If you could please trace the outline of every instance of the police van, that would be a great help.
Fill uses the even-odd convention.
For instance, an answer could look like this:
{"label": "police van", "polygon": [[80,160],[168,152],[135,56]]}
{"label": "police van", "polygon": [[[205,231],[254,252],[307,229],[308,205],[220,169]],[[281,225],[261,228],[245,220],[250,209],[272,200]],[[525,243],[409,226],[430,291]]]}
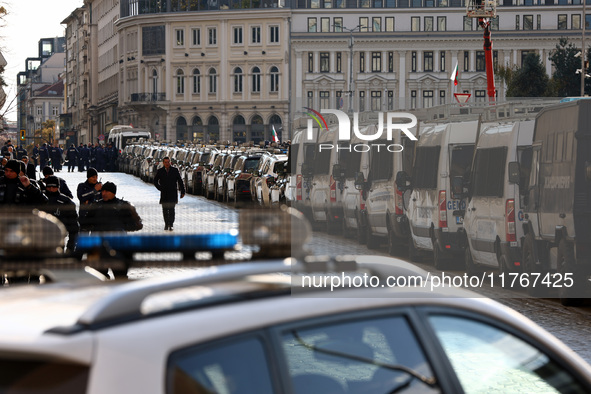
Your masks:
{"label": "police van", "polygon": [[[541,280],[550,279],[552,283],[545,283],[546,288],[558,288],[562,304],[578,304],[589,288],[588,278],[591,272],[591,131],[588,127],[591,123],[591,100],[578,100],[544,108],[536,118],[533,141],[531,171],[524,203],[525,218],[523,225],[525,236],[523,247],[523,260],[526,272],[543,274]],[[545,274],[553,273],[551,278]],[[545,288],[539,284],[537,288]]]}
{"label": "police van", "polygon": [[433,259],[436,268],[441,269],[445,267],[450,258],[464,254],[460,244],[460,234],[458,230],[463,229],[464,212],[466,203],[457,192],[451,189],[451,178],[469,176],[477,133],[479,126],[479,121],[469,121],[467,122],[438,124],[424,128],[416,145],[412,175],[409,180],[407,174],[401,171],[397,174],[396,185],[403,192],[408,189],[412,190],[406,207],[409,224],[410,235],[408,240],[409,258],[416,261],[419,252],[433,252]]}
{"label": "police van", "polygon": [[[503,272],[521,272],[521,249],[523,234],[522,224],[524,219],[523,206],[525,191],[524,187],[531,167],[531,152],[535,120],[524,120],[483,126],[479,135],[469,184],[468,203],[464,218],[464,228],[467,238],[467,247],[465,253],[465,262],[467,271],[474,272],[478,264],[493,268],[498,268]],[[451,179],[455,189],[463,187],[463,178]]]}
{"label": "police van", "polygon": [[[367,224],[367,246],[371,249],[376,248],[382,240],[387,240],[389,253],[395,255],[406,243],[409,235],[407,215],[404,211],[403,196],[402,190],[397,187],[395,181],[398,172],[411,173],[415,141],[399,131],[395,133],[392,141],[386,140],[376,141],[369,153],[370,169],[363,190],[366,197],[365,209]],[[408,129],[413,134],[418,136],[418,126]]]}
{"label": "police van", "polygon": [[151,134],[148,130],[140,128],[133,128],[132,126],[118,125],[113,127],[110,131],[107,139],[107,143],[111,143],[121,152],[130,141],[134,140],[138,141],[141,137],[147,140],[152,138]]}

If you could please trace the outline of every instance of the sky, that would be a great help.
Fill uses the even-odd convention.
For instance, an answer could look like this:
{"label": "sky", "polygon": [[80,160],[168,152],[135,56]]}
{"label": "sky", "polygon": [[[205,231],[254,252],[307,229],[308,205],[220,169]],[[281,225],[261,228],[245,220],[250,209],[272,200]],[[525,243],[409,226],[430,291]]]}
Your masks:
{"label": "sky", "polygon": [[[77,8],[83,5],[83,0],[0,0],[0,4],[7,8],[8,14],[5,18],[4,25],[0,27],[0,49],[8,64],[4,73],[4,78],[8,86],[3,88],[8,96],[2,114],[16,94],[16,75],[21,71],[25,71],[25,58],[30,57],[36,57],[38,53],[38,41],[42,38],[64,36],[66,26],[59,24]],[[5,115],[8,121],[16,121],[16,100],[12,105],[13,109]]]}

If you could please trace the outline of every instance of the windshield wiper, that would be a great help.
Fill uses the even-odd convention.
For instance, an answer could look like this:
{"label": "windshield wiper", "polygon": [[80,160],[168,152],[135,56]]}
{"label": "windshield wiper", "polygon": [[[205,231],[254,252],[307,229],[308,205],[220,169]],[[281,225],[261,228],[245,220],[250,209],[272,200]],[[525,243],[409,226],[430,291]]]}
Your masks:
{"label": "windshield wiper", "polygon": [[416,371],[403,365],[384,363],[377,360],[368,359],[368,358],[352,354],[345,353],[334,350],[320,348],[312,344],[308,343],[301,338],[296,331],[292,331],[292,334],[299,343],[306,348],[321,353],[369,364],[394,371],[399,371],[411,375],[409,379],[388,393],[393,394],[409,386],[412,380],[416,379],[430,387],[437,387],[437,382],[434,376],[430,378],[422,375]]}

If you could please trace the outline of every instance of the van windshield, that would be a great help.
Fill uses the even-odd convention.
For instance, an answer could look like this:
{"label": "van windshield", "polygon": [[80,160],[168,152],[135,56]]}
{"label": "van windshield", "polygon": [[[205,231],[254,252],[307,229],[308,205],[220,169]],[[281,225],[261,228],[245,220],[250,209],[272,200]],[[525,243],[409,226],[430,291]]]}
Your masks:
{"label": "van windshield", "polygon": [[121,149],[121,150],[127,146],[131,141],[136,141],[140,138],[149,138],[148,136],[140,135],[135,135],[133,136],[122,136],[121,139],[121,147],[118,148]]}
{"label": "van windshield", "polygon": [[441,148],[440,146],[422,146],[416,148],[416,154],[414,162],[415,164],[412,177],[414,187],[420,189],[433,189],[437,188],[438,165]]}
{"label": "van windshield", "polygon": [[354,146],[348,145],[350,146],[340,146],[338,161],[339,164],[345,168],[345,178],[353,178],[355,175],[355,173],[360,171],[360,167],[361,157],[362,153],[355,151]]}
{"label": "van windshield", "polygon": [[502,197],[504,192],[505,166],[507,151],[507,147],[492,148],[478,149],[476,155],[472,184],[473,196],[490,197]]}

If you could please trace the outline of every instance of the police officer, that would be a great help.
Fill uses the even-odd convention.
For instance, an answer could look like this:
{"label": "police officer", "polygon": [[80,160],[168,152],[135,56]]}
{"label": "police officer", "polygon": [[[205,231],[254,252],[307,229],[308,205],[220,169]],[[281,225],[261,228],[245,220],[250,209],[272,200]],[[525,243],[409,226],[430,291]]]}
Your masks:
{"label": "police officer", "polygon": [[61,158],[59,151],[59,148],[56,143],[55,145],[50,148],[50,156],[53,170],[57,172],[61,171],[60,170],[60,166]]}
{"label": "police officer", "polygon": [[46,143],[43,143],[42,147],[39,150],[40,165],[40,169],[43,169],[47,164],[49,160],[49,151]]}
{"label": "police officer", "polygon": [[68,232],[67,252],[71,253],[74,252],[78,236],[80,229],[78,221],[78,215],[76,211],[76,205],[73,200],[59,191],[60,183],[59,179],[55,176],[52,175],[45,179],[45,194],[48,199],[48,204],[43,206],[42,210],[51,214],[60,220],[64,225]]}
{"label": "police officer", "polygon": [[68,148],[66,155],[66,157],[68,161],[68,172],[73,172],[78,160],[79,160],[79,153],[74,144],[71,144],[70,148]]}
{"label": "police officer", "polygon": [[36,180],[36,166],[32,163],[29,162],[29,159],[27,155],[24,155],[22,158],[23,163],[25,164],[26,168],[25,172],[27,177],[32,180]]}
{"label": "police officer", "polygon": [[36,168],[39,163],[38,164],[39,154],[39,144],[35,144],[34,149],[33,147],[32,161]]}
{"label": "police officer", "polygon": [[[43,191],[45,188],[45,180],[49,177],[55,174],[51,167],[47,166],[45,167],[42,169],[43,179],[40,180],[40,186]],[[60,183],[60,193],[61,193],[69,197],[69,198],[73,198],[73,195],[66,182],[63,178],[59,177],[57,177]]]}
{"label": "police officer", "polygon": [[0,203],[5,205],[14,204],[18,205],[22,204],[39,206],[47,202],[47,197],[41,192],[37,186],[33,183],[22,172],[25,166],[22,162],[15,160],[9,160],[5,166],[4,170],[5,172],[3,176],[0,176]]}
{"label": "police officer", "polygon": [[90,210],[90,205],[100,200],[101,198],[101,194],[102,184],[98,180],[98,175],[97,170],[92,167],[87,170],[87,180],[84,182],[79,184],[77,190],[77,196],[80,202],[79,220],[81,228],[81,231],[90,231],[92,227],[92,223],[89,222],[88,218]]}
{"label": "police officer", "polygon": [[82,148],[80,150],[80,159],[79,163],[81,162],[82,166],[79,165],[79,171],[84,171],[88,169],[89,168],[90,158],[90,150],[85,143]]}
{"label": "police officer", "polygon": [[22,145],[19,145],[16,150],[17,158],[18,160],[22,160],[22,157],[28,155],[28,154],[27,150],[22,147]]}
{"label": "police officer", "polygon": [[96,170],[99,172],[103,172],[105,169],[106,159],[106,155],[102,145],[98,145],[95,150],[96,162]]}

